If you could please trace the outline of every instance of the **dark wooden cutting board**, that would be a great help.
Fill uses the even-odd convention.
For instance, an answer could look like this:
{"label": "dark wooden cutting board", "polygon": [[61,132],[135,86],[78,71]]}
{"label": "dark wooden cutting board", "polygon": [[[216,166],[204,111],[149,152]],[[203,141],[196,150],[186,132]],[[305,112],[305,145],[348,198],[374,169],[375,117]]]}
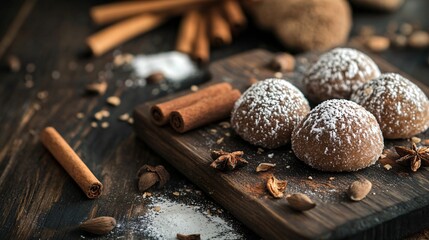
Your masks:
{"label": "dark wooden cutting board", "polygon": [[[422,169],[416,173],[411,173],[409,168],[397,165],[393,162],[388,162],[394,167],[387,171],[380,162],[366,169],[352,173],[327,173],[312,169],[301,162],[292,153],[290,145],[274,150],[266,150],[262,153],[258,153],[257,148],[240,139],[231,128],[224,128],[216,123],[182,134],[175,133],[170,127],[157,127],[150,121],[149,108],[153,102],[136,107],[134,114],[136,131],[139,137],[177,169],[245,224],[265,239],[337,239],[341,238],[362,239],[396,239],[429,226],[429,170]],[[273,54],[263,50],[253,50],[212,64],[209,69],[211,76],[210,84],[223,81],[230,82],[236,87],[243,91],[249,86],[249,78],[265,79],[276,74],[266,67]],[[286,193],[304,192],[317,203],[317,207],[303,214],[290,209],[285,199],[275,199],[269,196],[265,188],[266,179],[272,174],[288,182]],[[241,150],[245,152],[244,157],[250,162],[247,166],[236,171],[223,173],[209,167],[211,162],[210,149],[223,149],[227,151]],[[349,184],[359,178],[366,178],[373,183],[373,190],[363,201],[355,202],[348,200],[346,193]],[[302,74],[312,61],[317,58],[317,54],[306,54],[297,57],[296,72],[283,75],[299,87],[302,78]],[[255,169],[258,164],[264,162],[277,163],[276,168],[264,173],[256,173]],[[374,57],[382,72],[397,72],[399,71],[384,61]],[[398,145],[410,145],[407,141],[385,141],[386,149]],[[428,96],[429,90],[424,84],[407,77],[418,84]],[[157,101],[161,102],[186,93],[180,93]],[[428,133],[418,135],[423,139],[429,138]]]}

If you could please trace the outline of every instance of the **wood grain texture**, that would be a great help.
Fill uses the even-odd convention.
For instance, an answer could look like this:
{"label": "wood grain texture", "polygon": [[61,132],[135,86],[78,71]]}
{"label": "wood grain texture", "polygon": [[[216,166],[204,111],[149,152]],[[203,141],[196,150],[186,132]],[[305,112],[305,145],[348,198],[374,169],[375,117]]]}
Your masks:
{"label": "wood grain texture", "polygon": [[[158,127],[151,123],[149,115],[149,107],[152,103],[148,103],[135,109],[135,128],[140,138],[167,160],[172,165],[196,184],[250,228],[266,239],[321,239],[329,238],[336,239],[343,238],[366,239],[395,239],[429,226],[429,171],[425,169],[413,174],[407,168],[391,163],[394,167],[389,172],[379,163],[364,170],[352,173],[327,173],[314,170],[297,160],[288,146],[258,154],[257,148],[243,141],[230,129],[225,129],[215,123],[184,134],[177,134],[169,127]],[[266,67],[272,56],[269,52],[262,50],[255,50],[213,63],[210,69],[214,82],[226,81],[243,90],[248,86],[248,78],[255,77],[262,80],[275,74]],[[302,213],[296,212],[287,207],[285,199],[276,200],[269,196],[265,189],[265,181],[271,174],[288,181],[287,193],[301,192],[310,196],[318,205],[315,209]],[[217,171],[209,167],[211,162],[210,149],[223,149],[227,151],[241,150],[245,152],[244,156],[250,163],[242,169],[227,173]],[[345,194],[349,184],[361,177],[368,179],[373,183],[373,189],[367,198],[360,202],[350,202]],[[302,75],[310,62],[317,58],[313,53],[298,57],[297,73],[286,74],[286,78],[299,85]],[[273,162],[277,164],[273,171],[256,174],[255,169],[260,162]],[[399,71],[384,61],[374,58],[383,72]],[[400,144],[408,144],[404,141],[386,141],[387,148]],[[429,88],[411,79],[420,85],[425,93],[429,95]],[[217,143],[218,138],[224,138],[223,142]],[[428,134],[424,133],[419,137],[426,138]],[[331,182],[328,177],[336,177]],[[271,159],[269,154],[273,154]],[[307,179],[311,176],[312,180]]]}
{"label": "wood grain texture", "polygon": [[[165,164],[173,176],[168,186],[158,193],[175,191],[185,185],[193,189],[198,189],[144,143],[136,138],[128,124],[115,120],[120,114],[132,111],[136,105],[169,94],[165,91],[158,95],[151,94],[158,85],[132,88],[124,88],[124,82],[130,75],[119,73],[108,79],[109,87],[105,96],[99,97],[90,97],[83,95],[85,85],[96,80],[99,72],[103,72],[105,66],[112,63],[112,54],[108,53],[100,58],[88,58],[83,55],[86,37],[100,30],[91,21],[88,12],[91,6],[106,3],[102,1],[37,0],[34,6],[0,61],[0,213],[0,239],[76,239],[93,237],[75,229],[78,223],[93,216],[107,215],[115,217],[122,227],[114,229],[112,233],[99,239],[123,238],[146,239],[145,234],[133,228],[137,223],[136,218],[145,212],[148,199],[142,200],[137,190],[135,175],[138,168],[145,164]],[[88,200],[74,182],[39,142],[37,135],[46,125],[54,125],[105,186],[106,193],[96,200]],[[428,0],[407,0],[402,9],[396,13],[384,15],[360,12],[353,14],[355,34],[362,25],[374,25],[379,33],[383,33],[389,22],[418,21],[423,29],[428,29],[427,10]],[[123,52],[137,53],[152,53],[174,50],[179,19],[175,18],[161,27],[128,42],[117,48]],[[211,60],[221,59],[248,50],[261,47],[274,51],[291,51],[281,46],[274,36],[251,26],[235,38],[231,46],[213,49]],[[412,49],[390,49],[380,55],[401,69],[429,85],[429,69],[426,65],[427,51]],[[2,1],[0,9],[0,40],[4,37],[26,0]],[[93,114],[103,108],[110,109],[109,129],[90,128]],[[390,224],[387,230],[385,225],[370,232],[374,235],[383,231],[392,231],[392,236],[402,227],[420,228],[426,221],[411,221]],[[11,73],[5,66],[5,56],[13,54],[19,57],[23,66],[19,73]],[[234,218],[228,217],[235,229],[243,234],[243,239],[261,239],[250,231]],[[26,73],[24,66],[33,62],[37,68],[33,74],[34,87],[26,89],[24,80]],[[121,96],[122,104],[114,109],[106,106],[105,99],[114,94]],[[204,206],[213,199],[204,193],[201,197],[191,200]],[[187,81],[182,88],[205,81],[209,76]],[[50,94],[44,102],[36,98],[39,91],[46,91]],[[420,220],[428,211],[413,211],[409,213]],[[61,78],[54,80],[51,76],[53,70],[60,71]],[[84,66],[89,63],[94,64],[94,72],[86,71]],[[79,120],[74,116],[80,111],[87,117]],[[75,63],[76,69],[69,69],[69,63]],[[229,216],[225,210],[223,216]]]}

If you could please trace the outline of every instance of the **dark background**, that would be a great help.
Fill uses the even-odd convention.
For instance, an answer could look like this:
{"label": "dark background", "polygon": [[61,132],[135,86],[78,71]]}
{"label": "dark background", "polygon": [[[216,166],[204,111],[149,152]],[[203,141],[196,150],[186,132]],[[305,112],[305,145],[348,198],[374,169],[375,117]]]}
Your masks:
{"label": "dark background", "polygon": [[[168,94],[164,91],[154,96],[151,91],[158,86],[125,87],[124,83],[130,73],[121,71],[113,73],[112,77],[108,78],[109,86],[107,93],[100,97],[89,97],[84,95],[85,84],[95,81],[112,63],[112,52],[97,58],[88,57],[84,39],[101,28],[91,23],[88,13],[90,7],[104,2],[96,1],[31,0],[2,1],[0,9],[0,38],[3,44],[6,38],[11,42],[0,55],[1,66],[0,77],[0,209],[2,215],[0,222],[0,239],[13,238],[78,238],[82,233],[73,229],[76,225],[90,216],[106,215],[115,217],[125,227],[136,216],[142,213],[147,199],[142,199],[136,189],[135,171],[145,163],[160,163],[166,165],[169,171],[173,173],[173,178],[164,192],[168,193],[184,187],[196,188],[155,154],[141,141],[136,138],[129,124],[117,121],[118,116],[131,111],[138,104]],[[88,200],[73,181],[38,141],[38,132],[50,124],[59,131],[105,185],[105,194],[99,200]],[[389,23],[418,23],[424,30],[429,30],[429,2],[425,0],[407,0],[403,7],[395,13],[383,13],[359,10],[354,10],[354,25],[351,35],[356,35],[361,25],[373,25],[379,34],[384,34]],[[174,18],[161,27],[120,46],[121,52],[140,53],[154,53],[173,50],[180,18]],[[251,23],[248,29],[235,39],[231,46],[213,49],[211,60],[218,60],[253,48],[264,48],[273,51],[291,51],[282,47],[272,34],[258,30]],[[416,79],[429,85],[428,49],[392,48],[379,55]],[[107,119],[111,126],[106,129],[89,127],[93,114],[102,109],[108,109],[112,115]],[[18,56],[23,66],[18,73],[12,73],[5,67],[6,57],[9,53]],[[222,213],[245,237],[258,238],[227,213]],[[123,227],[115,230],[108,237],[130,236],[143,237],[141,233]],[[104,100],[111,95],[121,96],[122,104],[117,108],[107,107]],[[213,206],[208,197],[204,195],[192,199],[204,205]],[[35,73],[26,73],[25,65],[32,62],[36,67]],[[35,85],[29,88],[24,85],[26,76],[31,75]],[[48,91],[48,97],[42,101],[37,96],[40,91]],[[53,70],[60,73],[60,79],[52,79]],[[94,65],[94,71],[89,71],[84,68],[89,63]],[[84,119],[76,119],[77,112],[85,113]],[[179,87],[188,88],[191,82]],[[76,69],[70,68],[75,63]]]}

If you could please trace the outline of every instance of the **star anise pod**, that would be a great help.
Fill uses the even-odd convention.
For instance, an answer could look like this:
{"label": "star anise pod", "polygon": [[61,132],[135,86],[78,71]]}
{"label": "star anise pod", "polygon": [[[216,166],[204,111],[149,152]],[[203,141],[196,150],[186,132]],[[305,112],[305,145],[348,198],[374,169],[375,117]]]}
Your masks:
{"label": "star anise pod", "polygon": [[400,158],[396,159],[396,162],[401,163],[409,163],[413,172],[415,172],[420,168],[422,164],[427,165],[429,165],[429,147],[423,147],[417,148],[416,144],[412,142],[412,147],[410,148],[405,147],[401,146],[396,146],[395,149]]}
{"label": "star anise pod", "polygon": [[230,171],[236,168],[237,167],[241,167],[248,163],[245,159],[241,157],[244,153],[243,151],[235,151],[230,153],[222,150],[214,150],[211,152],[211,156],[214,161],[209,165],[213,168],[225,171]]}

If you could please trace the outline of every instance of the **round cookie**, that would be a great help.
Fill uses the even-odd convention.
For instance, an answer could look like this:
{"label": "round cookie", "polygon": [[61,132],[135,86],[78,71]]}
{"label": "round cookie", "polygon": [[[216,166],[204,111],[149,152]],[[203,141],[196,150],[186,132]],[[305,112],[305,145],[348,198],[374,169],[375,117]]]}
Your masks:
{"label": "round cookie", "polygon": [[314,65],[309,69],[304,78],[304,83],[308,98],[317,103],[330,99],[349,99],[352,92],[368,81],[381,75],[378,67],[368,56],[361,52],[354,49],[346,48],[336,48],[322,55]]}
{"label": "round cookie", "polygon": [[389,139],[408,138],[426,130],[429,125],[429,103],[428,99],[421,89],[411,82],[398,74],[392,73],[383,74],[379,77],[361,86],[356,92],[352,94],[351,100],[361,105],[375,116],[382,130],[384,137]]}
{"label": "round cookie", "polygon": [[242,138],[252,144],[258,146],[271,149],[284,145],[290,142],[291,134],[294,128],[306,115],[310,110],[308,102],[300,91],[290,83],[285,80],[279,79],[268,79],[252,85],[240,98],[235,104],[231,116],[231,124],[236,133]]}
{"label": "round cookie", "polygon": [[378,124],[374,116],[362,107],[355,103],[348,100],[338,99],[323,102],[310,111],[310,112],[297,126],[294,130],[292,136],[292,149],[297,157],[304,162],[314,168],[324,171],[340,172],[347,171],[355,171],[369,166],[375,163],[382,153],[384,146],[382,133]]}
{"label": "round cookie", "polygon": [[[284,1],[282,2],[286,2],[284,8],[288,8],[288,12],[283,13],[282,17],[274,22],[274,30],[280,41],[287,47],[301,51],[306,51],[313,50],[324,51],[330,48],[338,46],[346,42],[352,25],[351,9],[347,1],[341,0],[304,0]],[[266,17],[272,14],[267,14]]]}

